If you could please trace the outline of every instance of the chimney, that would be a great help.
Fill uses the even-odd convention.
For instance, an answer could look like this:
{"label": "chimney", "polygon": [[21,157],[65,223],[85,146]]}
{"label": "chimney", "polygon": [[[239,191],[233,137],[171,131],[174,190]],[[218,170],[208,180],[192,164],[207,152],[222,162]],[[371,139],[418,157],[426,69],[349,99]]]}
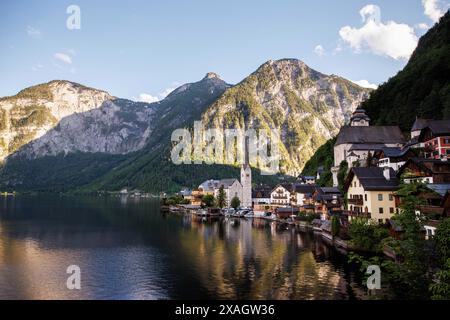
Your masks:
{"label": "chimney", "polygon": [[389,181],[391,179],[390,174],[390,167],[383,167],[383,174],[385,178],[385,179]]}

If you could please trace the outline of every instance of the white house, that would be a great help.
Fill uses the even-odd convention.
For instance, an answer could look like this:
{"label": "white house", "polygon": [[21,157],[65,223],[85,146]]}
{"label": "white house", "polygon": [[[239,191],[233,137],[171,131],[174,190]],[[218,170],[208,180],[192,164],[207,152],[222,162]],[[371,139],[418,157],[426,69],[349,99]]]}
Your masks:
{"label": "white house", "polygon": [[309,200],[312,199],[312,195],[313,195],[316,188],[316,186],[315,185],[307,184],[302,184],[300,185],[296,185],[295,188],[295,195],[296,205],[299,206],[304,206],[305,204],[309,204]]}
{"label": "white house", "polygon": [[275,187],[272,191],[270,195],[271,199],[271,204],[280,205],[290,205],[291,199],[291,194],[290,187],[286,185],[279,184],[279,185]]}

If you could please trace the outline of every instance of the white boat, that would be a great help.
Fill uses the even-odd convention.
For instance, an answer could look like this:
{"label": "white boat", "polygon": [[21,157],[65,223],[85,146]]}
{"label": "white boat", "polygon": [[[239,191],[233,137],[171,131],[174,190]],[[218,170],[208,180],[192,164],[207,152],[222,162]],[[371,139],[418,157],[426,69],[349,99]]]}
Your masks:
{"label": "white boat", "polygon": [[255,216],[253,211],[251,211],[247,212],[244,216],[246,218],[254,218]]}

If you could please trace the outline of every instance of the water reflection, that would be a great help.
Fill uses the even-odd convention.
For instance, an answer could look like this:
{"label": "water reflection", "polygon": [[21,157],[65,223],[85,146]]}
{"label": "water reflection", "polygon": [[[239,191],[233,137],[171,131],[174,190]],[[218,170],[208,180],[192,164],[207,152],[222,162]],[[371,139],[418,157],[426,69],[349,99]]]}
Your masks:
{"label": "water reflection", "polygon": [[[351,272],[347,270],[344,258],[329,248],[312,234],[299,232],[277,224],[259,220],[218,219],[212,220],[203,220],[187,215],[161,215],[157,201],[149,199],[46,197],[18,197],[14,198],[0,198],[0,299],[178,299],[182,298],[257,299],[352,299],[354,290],[358,291]],[[72,264],[80,265],[82,272],[82,291],[73,291],[66,289],[66,267]]]}

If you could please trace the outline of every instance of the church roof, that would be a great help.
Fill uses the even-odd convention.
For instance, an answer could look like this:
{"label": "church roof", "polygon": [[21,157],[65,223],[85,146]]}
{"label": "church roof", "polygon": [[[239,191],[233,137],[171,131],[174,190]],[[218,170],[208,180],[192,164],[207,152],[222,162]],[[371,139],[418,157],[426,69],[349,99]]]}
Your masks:
{"label": "church roof", "polygon": [[421,130],[426,127],[428,123],[431,120],[425,119],[417,118],[414,123],[412,128],[411,131],[417,131]]}
{"label": "church roof", "polygon": [[219,181],[219,189],[223,184],[224,188],[229,188],[231,186],[237,181],[240,182],[236,179],[223,179]]}
{"label": "church roof", "polygon": [[400,143],[404,143],[405,139],[399,127],[397,126],[373,126],[361,127],[343,126],[337,138],[336,145],[345,144],[349,143],[352,144],[383,144]]}

